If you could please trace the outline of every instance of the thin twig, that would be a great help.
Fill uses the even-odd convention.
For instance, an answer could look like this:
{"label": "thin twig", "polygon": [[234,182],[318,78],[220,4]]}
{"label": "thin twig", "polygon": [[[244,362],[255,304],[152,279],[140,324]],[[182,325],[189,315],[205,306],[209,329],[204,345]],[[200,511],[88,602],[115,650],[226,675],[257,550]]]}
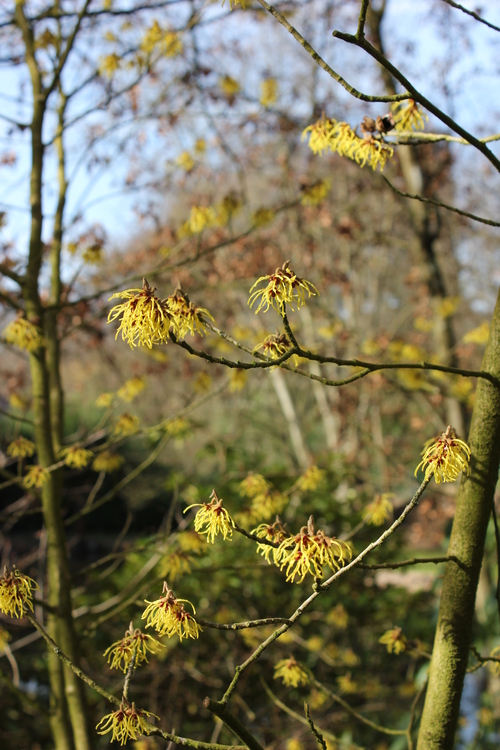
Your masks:
{"label": "thin twig", "polygon": [[427,198],[417,194],[411,194],[400,190],[393,185],[388,178],[383,175],[381,176],[387,184],[394,192],[400,196],[421,202],[431,204],[435,206],[440,207],[470,219],[490,226],[500,227],[500,223],[492,220],[481,217],[453,206],[431,198]]}
{"label": "thin twig", "polygon": [[313,721],[310,716],[309,706],[306,701],[304,704],[304,712],[312,733],[316,740],[318,744],[323,750],[327,750],[327,745],[325,740],[323,736],[316,727]]}

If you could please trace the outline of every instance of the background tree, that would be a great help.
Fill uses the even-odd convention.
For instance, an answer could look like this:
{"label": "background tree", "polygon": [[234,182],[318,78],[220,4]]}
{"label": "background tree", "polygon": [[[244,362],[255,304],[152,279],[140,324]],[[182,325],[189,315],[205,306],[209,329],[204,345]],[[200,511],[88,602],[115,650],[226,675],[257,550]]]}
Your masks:
{"label": "background tree", "polygon": [[[472,401],[469,383],[453,374],[458,366],[481,377],[470,441],[475,461],[488,468],[480,485],[474,469],[455,520],[443,599],[441,618],[453,631],[465,610],[470,620],[459,628],[456,655],[444,657],[439,625],[431,676],[446,674],[455,698],[438,707],[438,721],[425,708],[421,733],[425,747],[452,747],[468,651],[475,592],[498,460],[495,422],[476,415],[496,414],[495,325],[481,370],[474,343],[485,339],[480,318],[452,328],[459,274],[451,257],[455,228],[431,202],[417,215],[393,192],[379,193],[380,177],[335,153],[327,139],[321,162],[299,143],[302,130],[326,111],[355,124],[374,111],[336,101],[311,62],[297,73],[284,62],[295,54],[294,41],[283,41],[283,68],[267,59],[263,42],[257,68],[247,69],[247,52],[237,34],[243,26],[274,50],[273,22],[263,23],[259,9],[224,11],[179,3],[95,8],[89,5],[6,8],[3,29],[10,62],[29,72],[33,94],[31,111],[8,125],[32,140],[29,255],[6,240],[2,301],[23,314],[5,330],[6,343],[17,345],[5,364],[11,402],[7,417],[34,439],[34,448],[23,444],[16,427],[9,436],[5,489],[40,484],[8,496],[4,519],[11,540],[13,522],[29,523],[22,511],[43,512],[44,524],[34,558],[5,546],[5,562],[40,566],[28,571],[43,583],[45,555],[49,598],[37,600],[37,618],[44,602],[47,631],[75,667],[81,662],[102,687],[102,652],[120,637],[142,603],[165,577],[178,594],[197,602],[200,616],[225,623],[290,613],[305,599],[301,588],[262,575],[248,539],[205,554],[179,509],[179,503],[205,502],[214,485],[235,519],[248,529],[281,513],[292,531],[306,523],[311,511],[327,533],[354,539],[357,552],[373,540],[370,513],[388,511],[387,491],[396,492],[395,506],[404,505],[412,493],[408,469],[429,432],[425,420],[436,420],[434,432],[442,433],[452,408],[467,420]],[[339,578],[335,606],[323,595],[286,635],[305,655],[305,671],[289,662],[291,643],[282,636],[275,645],[285,677],[295,673],[297,697],[304,677],[312,680],[311,707],[330,743],[369,747],[383,735],[411,746],[424,676],[412,679],[426,659],[422,642],[433,637],[427,621],[434,595],[393,589],[380,604],[376,577]],[[145,677],[134,674],[132,691],[143,707],[190,736],[231,742],[231,733],[218,722],[213,734],[199,714],[202,697],[227,686],[228,677],[272,631],[270,622],[244,632],[204,633],[202,641],[168,648],[168,678],[159,652]],[[192,360],[161,349],[127,352],[105,336],[103,299],[115,290],[139,286],[143,274],[167,295],[178,280],[229,332],[200,341],[204,354]],[[288,376],[294,350],[258,349],[288,357],[278,370],[251,355],[255,345],[262,344],[275,324],[247,310],[247,290],[256,278],[281,266],[285,259],[322,292],[291,322],[304,359],[297,369],[308,377]],[[134,208],[148,232],[92,273],[88,264],[101,258],[108,241],[100,226],[82,223],[87,192],[108,169],[123,175],[123,191],[139,195]],[[57,747],[89,747],[96,738],[85,717],[91,711],[93,725],[105,712],[102,705],[87,706],[82,682],[49,647],[52,736]],[[409,145],[397,149],[403,176],[420,164],[429,181],[423,198],[451,203],[450,135],[376,130],[367,122],[359,147],[420,143],[408,168]],[[268,720],[268,695],[245,674],[239,679],[237,716],[264,742],[313,741],[308,723],[285,739]],[[405,543],[432,532],[434,551],[444,538],[441,518],[454,515],[433,493]],[[495,157],[405,83],[410,95],[494,162]],[[371,49],[362,34],[363,6],[356,42],[377,58],[383,9],[367,17],[377,46]],[[376,642],[387,629],[410,662],[395,662]],[[13,666],[12,700],[26,706],[14,655],[21,638],[5,651]],[[359,383],[341,399],[320,387],[354,374]],[[338,26],[355,23],[360,5],[327,8]],[[91,178],[81,200],[70,197],[79,165],[89,165]],[[314,16],[324,17],[324,8],[306,5],[311,36],[330,46]],[[98,525],[119,533],[112,550],[95,548]],[[399,547],[390,537],[379,565],[398,565]],[[24,407],[27,386],[19,348],[29,350],[32,396]],[[229,716],[209,703],[245,743],[253,742]],[[222,46],[214,47],[214,24],[228,23]],[[131,435],[125,472],[115,451]],[[360,371],[352,361],[361,355],[374,364]],[[388,727],[368,718],[383,707]],[[23,458],[36,449],[34,468],[23,467]],[[81,410],[100,393],[99,411]],[[97,480],[85,469],[94,451]],[[210,581],[206,596],[199,601],[199,581]],[[424,360],[428,371],[400,364]],[[470,528],[471,487],[474,491],[474,527]],[[261,678],[270,681],[266,650]],[[271,693],[276,712],[285,706],[280,697]],[[20,674],[33,671],[31,652]],[[107,510],[117,498],[128,510]],[[431,678],[430,693],[446,694]],[[385,169],[397,182],[397,162]],[[127,406],[143,388],[138,408]],[[62,382],[71,394],[65,409]],[[332,701],[342,709],[330,720]],[[68,560],[65,526],[73,549]],[[212,409],[211,400],[232,391]],[[245,369],[257,369],[245,385]],[[423,525],[431,512],[437,525]],[[407,254],[418,248],[411,268]],[[262,21],[249,26],[249,13]],[[402,192],[416,192],[408,181]]]}

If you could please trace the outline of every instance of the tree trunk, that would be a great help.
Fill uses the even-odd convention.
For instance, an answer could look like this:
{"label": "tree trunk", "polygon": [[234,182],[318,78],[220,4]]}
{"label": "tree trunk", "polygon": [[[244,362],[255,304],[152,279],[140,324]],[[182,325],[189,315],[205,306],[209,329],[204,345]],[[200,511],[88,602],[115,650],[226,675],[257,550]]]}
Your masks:
{"label": "tree trunk", "polygon": [[[470,476],[462,478],[448,551],[448,555],[459,558],[460,564],[452,562],[446,564],[437,626],[429,674],[429,680],[418,741],[418,750],[453,750],[464,677],[467,668],[475,601],[487,527],[493,504],[500,463],[500,388],[485,380],[479,379],[468,442],[472,453]],[[489,339],[481,368],[500,379],[500,291],[491,324]]]}

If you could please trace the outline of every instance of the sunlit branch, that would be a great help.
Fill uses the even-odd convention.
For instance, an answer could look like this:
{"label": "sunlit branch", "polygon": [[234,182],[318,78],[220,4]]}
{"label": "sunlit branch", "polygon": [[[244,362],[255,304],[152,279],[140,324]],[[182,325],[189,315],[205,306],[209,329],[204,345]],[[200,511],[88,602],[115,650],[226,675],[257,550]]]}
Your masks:
{"label": "sunlit branch", "polygon": [[401,730],[388,728],[376,723],[364,716],[354,709],[342,698],[328,688],[322,683],[312,676],[310,681],[321,691],[325,693],[333,700],[359,721],[377,731],[389,735],[406,735],[406,730]]}
{"label": "sunlit branch", "polygon": [[279,23],[283,25],[309,54],[314,59],[316,63],[349,92],[353,96],[364,101],[371,102],[394,102],[406,100],[411,96],[409,93],[399,94],[391,96],[371,96],[360,92],[352,86],[341,76],[328,65],[304,38],[287,20],[274,6],[270,5],[264,0],[257,0],[261,6],[277,19]]}
{"label": "sunlit branch", "polygon": [[385,175],[381,175],[381,176],[389,187],[399,196],[419,201],[419,202],[431,204],[435,206],[440,207],[468,218],[475,221],[491,226],[500,227],[500,223],[492,220],[481,217],[453,206],[431,198],[427,198],[417,194],[412,194],[402,191],[395,187]]}
{"label": "sunlit branch", "polygon": [[203,702],[203,706],[216,716],[240,739],[241,739],[250,750],[264,750],[257,740],[253,736],[233,714],[228,710],[226,705],[212,700],[207,696]]}
{"label": "sunlit branch", "polygon": [[[54,640],[49,635],[35,617],[31,613],[27,612],[26,617],[35,628],[48,645],[64,664],[71,670],[84,682],[113,705],[119,707],[122,701],[110,693],[97,683],[71,661],[62,651]],[[147,721],[143,720],[144,724],[147,728],[149,735],[161,736],[166,740],[175,744],[192,747],[198,750],[246,750],[246,746],[235,746],[221,745],[203,742],[182,737],[166,732],[153,725]]]}
{"label": "sunlit branch", "polygon": [[304,713],[312,733],[316,740],[318,744],[322,750],[327,750],[327,745],[322,734],[320,732],[315,725],[310,715],[309,705],[306,701],[304,704]]}
{"label": "sunlit branch", "polygon": [[379,570],[377,569],[395,569],[410,566],[429,563],[438,564],[449,562],[455,562],[459,567],[466,568],[465,564],[458,558],[452,555],[452,556],[425,558],[413,558],[398,562],[390,563],[368,564],[361,564],[357,567],[361,569]]}
{"label": "sunlit branch", "polygon": [[[270,689],[265,680],[261,677],[260,681],[264,689],[268,696],[276,706],[305,726],[309,726],[307,720],[300,714],[292,709],[276,697],[274,693]],[[342,741],[336,736],[327,730],[323,729],[321,731],[323,735],[334,742],[339,743]],[[362,750],[356,744],[356,746],[349,742],[348,747],[354,750]]]}
{"label": "sunlit branch", "polygon": [[359,47],[365,51],[372,57],[394,77],[398,81],[403,85],[412,98],[424,107],[452,130],[460,135],[478,150],[500,171],[500,160],[487,148],[486,144],[468,132],[418,91],[404,75],[381,53],[363,37],[359,37],[338,31],[334,31],[332,35],[336,38]]}
{"label": "sunlit branch", "polygon": [[338,570],[324,582],[313,584],[313,592],[295,611],[286,623],[272,633],[266,640],[261,643],[245,662],[235,667],[235,674],[221,701],[224,704],[228,702],[243,672],[264,653],[267,648],[290,628],[296,622],[315,600],[318,596],[329,589],[336,580],[361,563],[364,558],[372,551],[381,545],[388,537],[392,535],[418,503],[431,478],[423,481],[410,501],[399,516],[383,534],[370,544],[355,558],[349,563]]}
{"label": "sunlit branch", "polygon": [[236,623],[224,624],[203,619],[194,615],[194,619],[202,626],[220,630],[240,630],[263,626],[271,624],[284,624],[289,622],[287,618],[277,617],[271,617],[253,620],[250,620]]}
{"label": "sunlit branch", "polygon": [[496,31],[500,31],[500,27],[497,26],[489,22],[483,18],[476,12],[468,9],[453,0],[442,0],[450,6],[461,11],[466,14],[472,17],[479,22],[483,24]]}
{"label": "sunlit branch", "polygon": [[479,663],[467,669],[467,673],[472,673],[484,666],[488,663],[500,664],[500,657],[496,657],[490,656],[484,657],[479,654],[478,650],[474,646],[470,646],[470,650],[471,650]]}
{"label": "sunlit branch", "polygon": [[499,388],[500,382],[494,375],[485,371],[478,371],[452,367],[430,363],[424,361],[417,363],[373,363],[355,359],[345,359],[320,355],[295,346],[289,349],[279,359],[265,359],[258,362],[245,362],[229,360],[224,357],[216,357],[202,350],[196,349],[186,342],[175,340],[173,342],[191,354],[214,364],[220,364],[230,368],[250,370],[280,366],[294,355],[324,364],[334,364],[338,366],[362,368],[361,371],[341,380],[332,380],[293,368],[286,368],[298,374],[315,380],[325,385],[334,386],[345,385],[365,377],[372,372],[384,370],[425,370],[443,372],[464,377],[484,378]]}

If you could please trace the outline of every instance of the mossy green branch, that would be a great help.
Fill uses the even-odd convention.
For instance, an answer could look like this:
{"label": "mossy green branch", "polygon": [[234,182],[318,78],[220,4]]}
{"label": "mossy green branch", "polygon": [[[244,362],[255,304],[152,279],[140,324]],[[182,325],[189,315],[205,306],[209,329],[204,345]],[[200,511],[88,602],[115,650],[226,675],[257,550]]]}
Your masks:
{"label": "mossy green branch", "polygon": [[[454,745],[463,682],[467,667],[476,594],[483,554],[485,538],[498,477],[500,461],[500,390],[482,378],[478,383],[468,443],[472,454],[470,476],[463,476],[457,500],[448,553],[461,560],[462,566],[447,562],[445,568],[440,606],[429,676],[429,683],[421,723],[417,750],[451,750]],[[500,292],[491,323],[489,338],[482,365],[484,371],[491,373],[497,379],[500,375]]]}

